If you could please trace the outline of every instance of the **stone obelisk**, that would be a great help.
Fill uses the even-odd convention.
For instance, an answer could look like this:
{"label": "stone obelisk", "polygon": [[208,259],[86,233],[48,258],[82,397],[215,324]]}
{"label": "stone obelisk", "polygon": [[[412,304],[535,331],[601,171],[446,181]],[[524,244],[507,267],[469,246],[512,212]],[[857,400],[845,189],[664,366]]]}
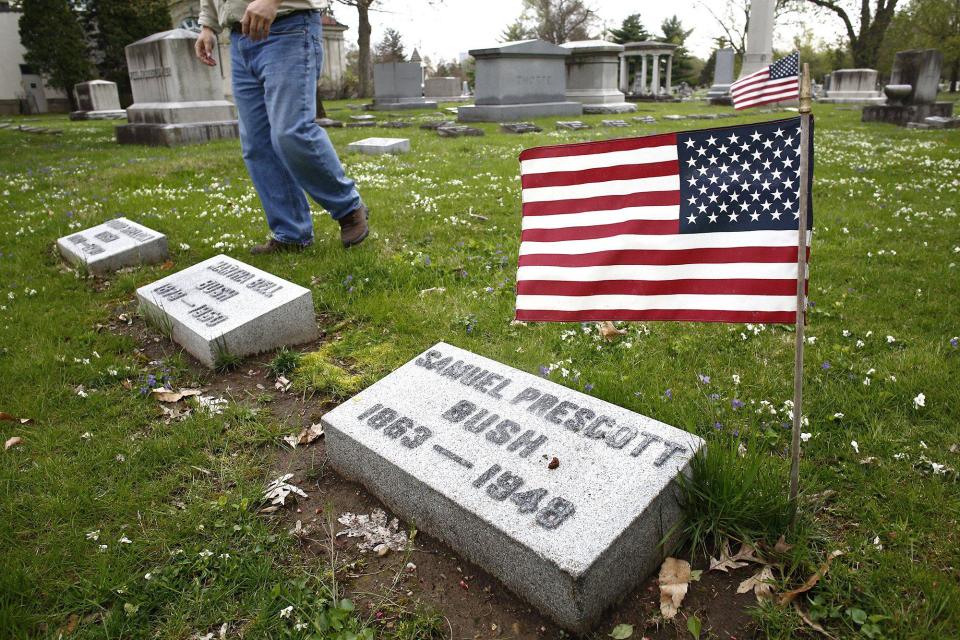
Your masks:
{"label": "stone obelisk", "polygon": [[755,72],[772,63],[773,57],[772,52],[775,0],[751,0],[751,4],[747,34],[747,45],[743,60],[740,78]]}

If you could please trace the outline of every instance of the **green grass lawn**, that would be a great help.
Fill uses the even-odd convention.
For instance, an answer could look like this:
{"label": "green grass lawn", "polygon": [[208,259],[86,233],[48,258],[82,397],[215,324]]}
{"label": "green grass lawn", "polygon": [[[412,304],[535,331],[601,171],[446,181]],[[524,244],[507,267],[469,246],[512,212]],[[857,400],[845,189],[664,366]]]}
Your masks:
{"label": "green grass lawn", "polygon": [[[706,437],[713,444],[748,442],[750,462],[760,464],[758,495],[787,491],[793,327],[625,322],[626,336],[614,344],[603,341],[594,326],[573,324],[511,325],[520,219],[519,151],[530,146],[748,122],[782,115],[748,114],[721,121],[663,121],[664,114],[718,112],[725,108],[685,104],[645,106],[659,121],[623,129],[556,132],[549,118],[542,133],[515,137],[485,124],[486,137],[446,139],[418,128],[330,130],[336,148],[369,136],[409,136],[413,151],[403,157],[342,155],[372,212],[372,236],[356,250],[340,249],[337,225],[316,208],[316,245],[305,253],[252,258],[245,249],[267,234],[262,212],[234,140],[174,149],[117,146],[110,123],[44,118],[33,124],[64,129],[62,137],[0,129],[0,410],[32,422],[0,421],[0,441],[19,435],[23,444],[0,453],[0,637],[193,637],[228,627],[228,637],[302,637],[335,619],[347,630],[314,637],[349,638],[368,622],[337,600],[327,568],[301,560],[285,530],[254,511],[286,427],[277,416],[235,403],[224,413],[165,424],[155,401],[139,393],[151,375],[176,387],[198,383],[182,356],[151,362],[132,337],[101,329],[131,304],[135,288],[169,274],[159,266],[133,269],[101,281],[88,280],[63,267],[52,249],[56,238],[122,214],[168,235],[176,270],[223,252],[312,289],[317,311],[341,336],[335,355],[369,383],[441,339],[532,373],[546,369],[553,380]],[[806,360],[801,522],[780,589],[798,586],[835,549],[843,551],[817,586],[798,602],[838,637],[960,638],[960,255],[960,131],[920,131],[859,123],[859,112],[817,105],[815,205]],[[785,638],[810,633],[793,609],[764,605],[755,611],[759,634]],[[281,612],[291,604],[317,625],[297,630]],[[372,627],[378,637],[425,637],[399,628]],[[743,529],[748,513],[723,519],[725,532]],[[761,522],[749,529],[776,540],[776,526]],[[330,117],[347,119],[345,103],[328,103]],[[349,390],[318,385],[327,398]]]}

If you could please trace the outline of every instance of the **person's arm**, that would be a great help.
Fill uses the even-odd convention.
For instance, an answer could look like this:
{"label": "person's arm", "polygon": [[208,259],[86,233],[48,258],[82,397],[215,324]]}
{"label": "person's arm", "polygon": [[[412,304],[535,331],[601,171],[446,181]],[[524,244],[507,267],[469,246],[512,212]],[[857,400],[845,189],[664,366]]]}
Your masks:
{"label": "person's arm", "polygon": [[198,59],[203,63],[209,66],[216,66],[216,61],[212,54],[217,42],[216,34],[220,31],[219,19],[214,0],[200,0],[200,9],[199,22],[201,26],[201,31],[195,43],[195,52]]}

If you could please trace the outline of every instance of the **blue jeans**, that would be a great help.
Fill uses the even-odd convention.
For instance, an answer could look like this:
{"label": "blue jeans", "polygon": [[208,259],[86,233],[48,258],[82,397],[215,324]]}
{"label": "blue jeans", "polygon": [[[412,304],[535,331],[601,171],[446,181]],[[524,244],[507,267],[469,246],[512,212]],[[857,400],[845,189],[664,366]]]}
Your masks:
{"label": "blue jeans", "polygon": [[304,190],[336,220],[345,217],[363,204],[353,181],[347,177],[325,130],[315,123],[317,81],[322,65],[321,18],[319,12],[299,12],[278,18],[272,25],[267,39],[255,42],[240,33],[231,33],[232,85],[239,118],[242,155],[266,214],[267,221],[274,238],[280,242],[307,245],[313,242],[313,223]]}

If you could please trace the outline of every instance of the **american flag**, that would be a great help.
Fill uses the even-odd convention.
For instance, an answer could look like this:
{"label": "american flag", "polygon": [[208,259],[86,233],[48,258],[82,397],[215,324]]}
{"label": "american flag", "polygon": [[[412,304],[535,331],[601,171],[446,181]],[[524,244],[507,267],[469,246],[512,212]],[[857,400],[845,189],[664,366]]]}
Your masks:
{"label": "american flag", "polygon": [[742,78],[731,85],[731,91],[734,107],[738,110],[781,101],[799,99],[799,54],[795,52],[760,70]]}
{"label": "american flag", "polygon": [[520,154],[523,211],[517,287],[516,318],[522,321],[671,320],[690,321],[796,323],[796,289],[798,268],[800,117],[757,124],[529,149]]}

